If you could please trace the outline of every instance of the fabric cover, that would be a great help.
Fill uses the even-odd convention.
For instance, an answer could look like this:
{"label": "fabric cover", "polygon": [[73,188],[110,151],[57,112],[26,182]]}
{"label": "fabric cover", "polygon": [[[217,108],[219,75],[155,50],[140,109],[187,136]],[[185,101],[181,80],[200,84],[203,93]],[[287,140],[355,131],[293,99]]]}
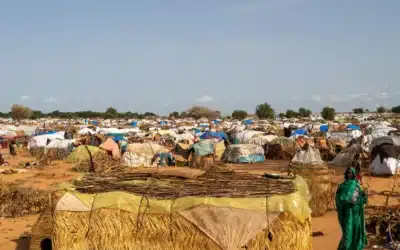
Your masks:
{"label": "fabric cover", "polygon": [[375,175],[395,175],[400,167],[400,161],[394,158],[386,158],[382,160],[381,159],[380,155],[377,155],[370,165],[370,172],[374,174]]}
{"label": "fabric cover", "polygon": [[120,154],[120,150],[118,145],[113,139],[109,138],[107,138],[107,140],[99,146],[99,147],[103,149],[111,152],[112,154],[113,159],[117,159],[116,160],[120,159],[121,155]]}
{"label": "fabric cover", "polygon": [[320,164],[324,163],[322,159],[321,158],[319,150],[311,146],[310,146],[305,150],[301,150],[296,153],[292,160],[292,162],[298,163],[309,164]]}
{"label": "fabric cover", "polygon": [[251,155],[260,155],[264,156],[264,150],[261,146],[250,144],[236,144],[234,145],[229,145],[226,149],[222,157],[222,161],[228,162],[239,163],[242,156],[243,157],[245,158]]}

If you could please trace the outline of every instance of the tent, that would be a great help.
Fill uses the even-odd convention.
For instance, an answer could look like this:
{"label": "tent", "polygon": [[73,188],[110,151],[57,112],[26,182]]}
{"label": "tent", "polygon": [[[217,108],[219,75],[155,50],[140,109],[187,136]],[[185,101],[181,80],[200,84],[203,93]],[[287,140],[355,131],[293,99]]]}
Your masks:
{"label": "tent", "polygon": [[394,136],[387,136],[385,137],[377,138],[372,141],[370,146],[372,162],[370,166],[370,172],[375,175],[395,175],[400,167],[400,137]]}
{"label": "tent", "polygon": [[228,146],[222,156],[222,161],[224,162],[239,163],[249,163],[264,162],[265,159],[264,154],[264,150],[262,146],[251,144],[234,144]]}

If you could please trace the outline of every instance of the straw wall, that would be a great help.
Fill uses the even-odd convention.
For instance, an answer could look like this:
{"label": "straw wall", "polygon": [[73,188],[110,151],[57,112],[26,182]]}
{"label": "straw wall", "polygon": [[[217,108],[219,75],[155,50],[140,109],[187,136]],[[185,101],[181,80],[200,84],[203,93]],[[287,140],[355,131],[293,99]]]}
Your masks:
{"label": "straw wall", "polygon": [[[53,220],[53,246],[58,250],[81,250],[126,249],[138,250],[147,249],[151,250],[170,249],[180,250],[193,249],[222,250],[221,248],[195,225],[177,213],[171,214],[149,214],[137,216],[136,214],[117,209],[100,209],[92,212],[78,212],[56,211]],[[292,250],[294,249],[311,250],[311,222],[308,218],[303,224],[289,212],[283,212],[270,225],[270,230],[266,229],[260,232],[242,248],[245,249]],[[48,231],[35,230],[31,250],[39,250],[37,242],[47,237]],[[49,213],[44,216],[50,218]]]}
{"label": "straw wall", "polygon": [[307,183],[309,190],[311,194],[310,207],[312,211],[312,216],[317,217],[325,215],[329,207],[329,204],[331,200],[332,186],[331,176],[331,172],[326,164],[306,164],[294,163],[290,163],[290,167],[289,171],[295,174],[297,174],[303,177]]}

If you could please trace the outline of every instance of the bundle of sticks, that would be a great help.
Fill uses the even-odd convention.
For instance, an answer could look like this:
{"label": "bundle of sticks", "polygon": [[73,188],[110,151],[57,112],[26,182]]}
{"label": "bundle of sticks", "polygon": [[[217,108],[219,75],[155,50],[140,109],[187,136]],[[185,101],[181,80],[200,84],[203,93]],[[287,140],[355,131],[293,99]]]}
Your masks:
{"label": "bundle of sticks", "polygon": [[191,196],[229,197],[234,198],[267,197],[277,195],[283,195],[292,193],[296,191],[295,185],[291,179],[279,179],[263,177],[247,173],[231,172],[223,172],[209,171],[193,179],[181,178],[183,177],[159,175],[156,173],[143,173],[138,172],[132,173],[108,173],[107,175],[95,173],[88,174],[81,180],[75,182],[76,190],[85,193],[94,193],[116,191],[124,191],[148,197],[168,199]]}

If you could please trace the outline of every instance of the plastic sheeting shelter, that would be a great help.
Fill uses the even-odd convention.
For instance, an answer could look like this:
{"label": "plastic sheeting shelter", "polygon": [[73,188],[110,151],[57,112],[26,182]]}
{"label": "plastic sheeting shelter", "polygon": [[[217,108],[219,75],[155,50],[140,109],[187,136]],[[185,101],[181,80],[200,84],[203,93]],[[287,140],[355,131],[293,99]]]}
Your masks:
{"label": "plastic sheeting shelter", "polygon": [[320,129],[320,132],[328,132],[329,128],[329,126],[327,125],[321,125],[319,129]]}
{"label": "plastic sheeting shelter", "polygon": [[347,126],[348,129],[353,130],[360,130],[362,129],[358,126],[353,124],[351,124]]}
{"label": "plastic sheeting shelter", "polygon": [[252,125],[253,124],[253,120],[251,119],[246,119],[248,120],[244,120],[243,123],[245,125]]}
{"label": "plastic sheeting shelter", "polygon": [[200,139],[211,139],[215,138],[219,140],[227,140],[227,137],[225,133],[223,132],[215,132],[207,131],[203,133],[200,137]]}

